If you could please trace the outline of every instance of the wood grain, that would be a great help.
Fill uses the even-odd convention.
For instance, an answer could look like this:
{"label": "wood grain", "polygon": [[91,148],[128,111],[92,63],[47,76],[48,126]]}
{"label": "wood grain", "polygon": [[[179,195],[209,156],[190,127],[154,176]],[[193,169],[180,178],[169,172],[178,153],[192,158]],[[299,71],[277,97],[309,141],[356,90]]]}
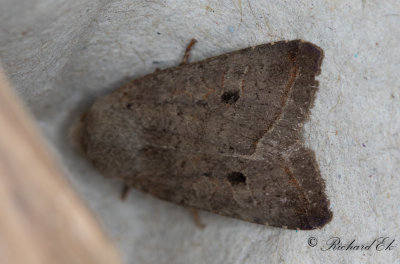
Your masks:
{"label": "wood grain", "polygon": [[0,67],[0,211],[0,263],[17,264],[39,264],[104,263],[120,263],[119,255],[114,247],[101,230],[99,225],[80,200],[64,178],[54,161],[46,150],[43,140],[16,96],[12,91]]}

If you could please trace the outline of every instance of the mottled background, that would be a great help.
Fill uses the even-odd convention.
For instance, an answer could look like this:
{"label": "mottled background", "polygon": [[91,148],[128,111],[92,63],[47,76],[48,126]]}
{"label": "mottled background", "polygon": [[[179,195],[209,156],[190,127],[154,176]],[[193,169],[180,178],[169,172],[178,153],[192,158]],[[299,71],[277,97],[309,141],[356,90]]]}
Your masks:
{"label": "mottled background", "polygon": [[[400,259],[400,75],[400,1],[396,0],[274,1],[191,1],[65,0],[0,0],[0,60],[6,72],[33,114],[72,183],[94,212],[121,250],[126,263],[354,263],[394,263]],[[304,128],[304,139],[315,152],[324,179],[334,215],[333,221],[321,230],[309,231],[293,231],[261,226],[202,212],[200,214],[207,227],[202,231],[196,226],[187,209],[155,199],[133,190],[126,202],[119,201],[120,183],[102,178],[72,149],[68,137],[68,127],[96,97],[117,87],[126,80],[179,64],[188,41],[194,37],[199,41],[193,50],[191,62],[253,45],[280,40],[304,39],[319,45],[325,52],[319,90],[310,120]],[[367,243],[382,235],[395,239],[394,250],[381,252],[371,249],[363,252],[321,251],[320,247],[332,236],[340,237],[345,244],[354,239],[359,243]],[[319,244],[315,247],[307,246],[309,236],[317,237]]]}

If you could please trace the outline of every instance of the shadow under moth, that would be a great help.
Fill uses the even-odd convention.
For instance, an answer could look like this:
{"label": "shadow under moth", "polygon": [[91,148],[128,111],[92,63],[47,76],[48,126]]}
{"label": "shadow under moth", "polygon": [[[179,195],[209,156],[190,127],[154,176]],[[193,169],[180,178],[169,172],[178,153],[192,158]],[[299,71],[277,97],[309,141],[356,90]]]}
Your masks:
{"label": "shadow under moth", "polygon": [[319,73],[324,52],[314,44],[300,40],[269,43],[244,49],[193,63],[186,63],[189,53],[187,49],[183,63],[179,66],[157,71],[132,81],[111,93],[98,99],[80,120],[77,140],[83,152],[95,167],[105,176],[122,179],[126,186],[135,188],[161,199],[193,208],[204,210],[254,223],[279,227],[308,230],[321,227],[331,220],[332,215],[314,152],[302,144],[302,127],[309,115],[319,85],[315,78]]}

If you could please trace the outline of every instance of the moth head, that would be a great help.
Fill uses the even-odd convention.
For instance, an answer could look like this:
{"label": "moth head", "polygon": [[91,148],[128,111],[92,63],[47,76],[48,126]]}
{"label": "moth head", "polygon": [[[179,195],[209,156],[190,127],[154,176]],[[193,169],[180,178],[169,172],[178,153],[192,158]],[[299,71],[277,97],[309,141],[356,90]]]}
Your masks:
{"label": "moth head", "polygon": [[86,112],[74,126],[73,133],[73,138],[74,144],[78,146],[80,150],[93,166],[104,175],[108,177],[116,178],[127,177],[123,173],[127,171],[137,171],[139,165],[136,158],[138,153],[143,147],[139,135],[140,126],[135,123],[135,119],[127,120],[122,115],[124,114],[116,107],[114,98],[110,95],[103,98],[95,102],[91,108]]}

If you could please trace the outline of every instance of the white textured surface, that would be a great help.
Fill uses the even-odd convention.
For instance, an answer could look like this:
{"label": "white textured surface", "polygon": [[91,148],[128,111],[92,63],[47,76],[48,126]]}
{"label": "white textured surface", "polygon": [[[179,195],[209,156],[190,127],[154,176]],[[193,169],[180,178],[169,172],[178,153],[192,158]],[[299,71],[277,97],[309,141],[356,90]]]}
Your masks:
{"label": "white textured surface", "polygon": [[[35,115],[47,138],[51,141],[73,184],[85,199],[122,250],[127,263],[400,263],[400,65],[400,0],[378,1],[280,1],[160,1],[18,0],[0,0],[0,58],[7,73]],[[319,81],[320,87],[310,121],[305,127],[304,137],[308,145],[315,150],[334,215],[333,221],[321,230],[299,232],[261,226],[201,212],[201,217],[207,226],[205,230],[197,229],[187,209],[157,200],[136,191],[131,192],[128,200],[122,203],[119,199],[120,183],[103,179],[71,149],[67,137],[67,128],[97,96],[115,88],[125,80],[153,72],[157,68],[164,68],[176,65],[180,62],[186,45],[193,36],[199,41],[192,53],[191,60],[198,60],[253,45],[279,40],[304,39],[319,45],[326,52]],[[321,251],[319,246],[312,248],[306,244],[310,236],[318,237],[320,243],[335,235],[346,242],[356,239],[360,243],[373,241],[375,237],[386,236],[396,239],[394,250],[381,252],[371,249],[363,252]]]}

